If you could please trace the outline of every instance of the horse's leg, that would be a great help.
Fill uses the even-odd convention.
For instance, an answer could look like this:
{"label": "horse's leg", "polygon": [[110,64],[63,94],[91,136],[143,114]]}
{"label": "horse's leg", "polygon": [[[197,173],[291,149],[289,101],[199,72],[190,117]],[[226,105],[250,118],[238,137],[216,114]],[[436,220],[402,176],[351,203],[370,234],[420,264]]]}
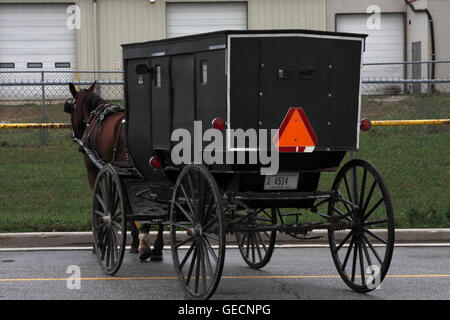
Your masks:
{"label": "horse's leg", "polygon": [[86,154],[84,156],[84,160],[87,171],[88,181],[91,188],[93,191],[95,184],[96,178],[99,170],[98,169],[92,162]]}
{"label": "horse's leg", "polygon": [[132,241],[131,248],[129,252],[135,254],[139,253],[139,249],[138,251],[139,245],[139,232],[138,227],[137,227],[135,222],[132,222],[131,233],[132,237]]}
{"label": "horse's leg", "polygon": [[150,237],[149,230],[150,232],[150,227],[151,225],[147,223],[141,225],[139,232],[139,246],[138,250],[140,255],[139,257],[141,261],[144,261],[151,257],[152,253],[152,251],[149,244]]}
{"label": "horse's leg", "polygon": [[163,252],[162,252],[164,244],[163,241],[163,231],[164,227],[161,223],[159,226],[157,238],[155,241],[154,246],[152,253],[151,261],[162,261],[163,259]]}

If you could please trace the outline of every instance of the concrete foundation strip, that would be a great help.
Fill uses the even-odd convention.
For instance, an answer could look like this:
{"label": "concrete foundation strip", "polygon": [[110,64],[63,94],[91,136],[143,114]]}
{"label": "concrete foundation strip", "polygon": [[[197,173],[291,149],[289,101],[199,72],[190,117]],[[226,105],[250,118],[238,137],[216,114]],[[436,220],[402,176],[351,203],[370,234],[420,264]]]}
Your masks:
{"label": "concrete foundation strip", "polygon": [[[45,232],[43,233],[6,233],[0,234],[0,250],[11,248],[50,248],[67,247],[80,248],[92,246],[93,240],[91,232]],[[397,229],[395,239],[397,243],[407,243],[435,244],[450,243],[450,229]],[[281,245],[295,246],[300,245],[315,246],[313,245],[322,246],[328,244],[327,230],[317,230],[308,235],[314,237],[319,236],[321,239],[307,240],[301,240],[295,239],[285,234],[277,233],[277,245]],[[232,235],[227,235],[227,245],[232,246],[236,246],[236,238]],[[166,245],[170,245],[170,236],[167,230],[164,234],[164,241]],[[151,237],[150,242],[153,243],[156,238],[157,232],[151,232]],[[381,229],[374,232],[381,236],[385,235],[386,231]],[[128,233],[128,244],[131,244],[131,235]],[[336,237],[337,239],[341,238],[338,233]]]}

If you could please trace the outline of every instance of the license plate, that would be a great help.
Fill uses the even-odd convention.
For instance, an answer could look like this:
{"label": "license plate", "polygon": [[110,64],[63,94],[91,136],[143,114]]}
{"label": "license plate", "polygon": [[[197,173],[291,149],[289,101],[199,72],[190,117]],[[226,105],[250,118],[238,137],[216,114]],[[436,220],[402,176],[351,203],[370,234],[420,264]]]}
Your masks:
{"label": "license plate", "polygon": [[299,177],[299,173],[295,173],[281,173],[274,175],[268,175],[265,179],[264,190],[293,190],[297,189]]}

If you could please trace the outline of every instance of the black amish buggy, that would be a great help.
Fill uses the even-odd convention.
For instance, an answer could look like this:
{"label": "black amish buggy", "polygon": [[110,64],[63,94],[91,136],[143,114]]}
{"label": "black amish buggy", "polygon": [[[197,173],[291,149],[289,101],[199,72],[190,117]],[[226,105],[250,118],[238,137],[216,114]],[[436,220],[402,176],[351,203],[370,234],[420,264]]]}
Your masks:
{"label": "black amish buggy", "polygon": [[[118,196],[120,215],[112,213],[121,229],[111,228],[112,236],[122,240],[104,244],[108,258],[98,259],[108,274],[116,273],[121,264],[125,248],[126,221],[143,221],[170,226],[170,242],[174,266],[183,291],[190,299],[207,299],[215,292],[221,277],[225,256],[227,235],[234,235],[244,261],[253,269],[263,268],[271,259],[278,233],[284,233],[305,241],[318,238],[309,232],[319,229],[327,230],[332,257],[340,275],[348,286],[358,292],[368,292],[376,288],[386,276],[393,252],[394,238],[394,221],[391,200],[385,183],[376,168],[365,160],[357,159],[349,161],[338,170],[346,154],[358,150],[360,129],[366,129],[371,123],[360,120],[360,72],[365,35],[301,30],[267,30],[262,31],[224,31],[149,42],[123,45],[125,78],[126,138],[131,167],[104,166],[97,178],[97,182],[105,179]],[[278,156],[278,172],[273,175],[261,175],[262,163],[219,163],[205,164],[194,160],[183,163],[174,162],[172,152],[177,144],[172,135],[178,128],[194,136],[198,133],[194,121],[202,124],[200,134],[211,128],[224,136],[224,148],[215,151],[231,154],[243,153],[246,160],[263,149]],[[269,134],[256,147],[245,145],[237,147],[230,143],[230,134],[238,129],[259,131],[279,129],[276,140]],[[338,171],[333,184],[319,191],[320,176],[331,171]],[[115,195],[102,194],[96,186],[93,206],[96,211],[100,206],[97,199],[114,199]],[[191,140],[190,145],[201,155],[207,150],[205,141],[195,147]],[[94,237],[98,239],[95,230],[100,220],[93,218]]]}

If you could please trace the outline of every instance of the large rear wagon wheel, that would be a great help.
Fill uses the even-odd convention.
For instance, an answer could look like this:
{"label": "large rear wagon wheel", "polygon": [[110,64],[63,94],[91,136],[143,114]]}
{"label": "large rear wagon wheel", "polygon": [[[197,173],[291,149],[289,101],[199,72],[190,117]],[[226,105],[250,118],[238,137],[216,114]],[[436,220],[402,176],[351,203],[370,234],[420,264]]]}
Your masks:
{"label": "large rear wagon wheel", "polygon": [[100,265],[106,274],[113,275],[118,272],[122,263],[126,245],[126,236],[127,232],[126,227],[125,199],[123,194],[121,182],[115,170],[109,164],[101,169],[97,176],[96,182],[94,188],[93,211],[92,220],[95,251]]}
{"label": "large rear wagon wheel", "polygon": [[[263,268],[271,259],[276,241],[276,236],[277,232],[275,231],[253,232],[236,233],[236,239],[242,257],[249,267],[256,269]],[[255,215],[250,217],[242,223],[248,223],[255,226],[262,225],[273,225],[277,223],[278,209],[271,209],[271,211],[264,209],[258,209]]]}
{"label": "large rear wagon wheel", "polygon": [[191,299],[198,300],[210,298],[218,286],[222,273],[225,256],[226,230],[221,193],[211,173],[202,165],[187,165],[180,173],[174,188],[170,212],[170,230],[172,257],[180,285],[187,296]]}
{"label": "large rear wagon wheel", "polygon": [[331,252],[336,267],[341,277],[348,286],[355,291],[365,293],[376,289],[385,277],[388,271],[393,253],[395,228],[393,210],[390,196],[385,183],[381,176],[374,166],[365,160],[356,159],[345,164],[336,176],[332,190],[338,192],[339,198],[329,202],[328,214],[340,218],[352,228],[340,231],[329,229],[328,233]]}

